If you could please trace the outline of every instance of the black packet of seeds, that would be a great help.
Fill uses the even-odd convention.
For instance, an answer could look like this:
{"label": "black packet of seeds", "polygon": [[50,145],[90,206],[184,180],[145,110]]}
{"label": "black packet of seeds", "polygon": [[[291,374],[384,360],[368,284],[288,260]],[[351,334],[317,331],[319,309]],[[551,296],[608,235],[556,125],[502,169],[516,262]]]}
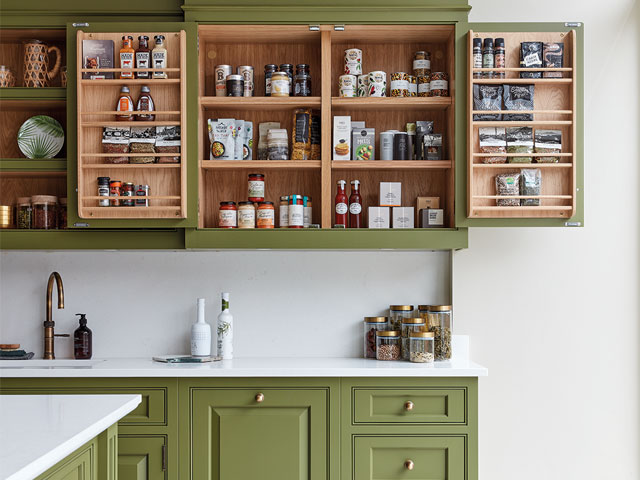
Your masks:
{"label": "black packet of seeds", "polygon": [[[521,42],[520,57],[520,68],[542,68],[543,64],[543,42]],[[538,71],[539,72],[520,72],[520,78],[542,78],[542,72]]]}
{"label": "black packet of seeds", "polygon": [[[475,84],[473,88],[473,94],[474,110],[480,110],[495,111],[502,110],[503,90],[503,85],[493,85]],[[498,121],[502,120],[502,114],[496,113],[490,114],[473,114],[473,121]]]}
{"label": "black packet of seeds", "polygon": [[[543,68],[562,68],[563,66],[564,43],[543,43]],[[543,72],[543,78],[563,78],[563,72],[552,71],[554,72]]]}
{"label": "black packet of seeds", "polygon": [[[504,104],[505,110],[511,110],[515,111],[520,110],[534,110],[534,95],[535,89],[533,84],[529,85],[504,85]],[[533,114],[506,114],[506,112],[502,118],[506,121],[533,121]]]}

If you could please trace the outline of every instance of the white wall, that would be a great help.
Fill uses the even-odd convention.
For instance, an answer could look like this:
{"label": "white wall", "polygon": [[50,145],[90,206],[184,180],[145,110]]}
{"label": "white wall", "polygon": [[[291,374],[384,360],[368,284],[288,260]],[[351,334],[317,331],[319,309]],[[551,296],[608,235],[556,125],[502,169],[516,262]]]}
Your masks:
{"label": "white wall", "polygon": [[583,21],[586,39],[585,146],[586,224],[582,229],[471,229],[469,241],[470,248],[454,255],[454,299],[457,332],[471,335],[473,359],[489,367],[490,377],[480,380],[480,471],[482,480],[640,479],[639,318],[639,195],[639,66],[638,57],[640,17],[639,4],[629,0],[598,2],[591,0],[537,0],[533,2],[506,0],[472,0],[471,22]]}

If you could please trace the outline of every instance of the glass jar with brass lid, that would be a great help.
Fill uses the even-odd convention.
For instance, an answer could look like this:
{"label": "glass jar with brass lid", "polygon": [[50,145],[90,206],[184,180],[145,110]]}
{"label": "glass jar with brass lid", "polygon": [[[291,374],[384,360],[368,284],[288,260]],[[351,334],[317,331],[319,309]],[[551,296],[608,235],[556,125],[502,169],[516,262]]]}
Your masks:
{"label": "glass jar with brass lid", "polygon": [[397,330],[387,330],[385,331],[376,331],[376,356],[377,360],[401,360],[401,332]]}
{"label": "glass jar with brass lid", "polygon": [[32,229],[32,214],[31,197],[18,197],[16,205],[16,227],[19,229]]}
{"label": "glass jar with brass lid", "polygon": [[426,320],[420,317],[412,317],[410,318],[403,318],[401,325],[401,334],[402,356],[403,360],[409,360],[409,338],[411,333],[420,332],[425,331],[426,325]]}
{"label": "glass jar with brass lid", "polygon": [[410,333],[409,344],[409,348],[410,352],[409,357],[409,361],[416,363],[428,363],[432,364],[434,361],[434,333],[421,331],[422,332],[414,332]]}
{"label": "glass jar with brass lid", "polygon": [[434,350],[435,360],[449,360],[452,355],[452,309],[451,305],[419,305],[420,315],[426,314],[427,326],[428,331],[434,333]]}
{"label": "glass jar with brass lid", "polygon": [[364,317],[364,358],[376,358],[376,332],[381,331],[388,330],[389,324],[388,317],[384,316],[379,317]]}
{"label": "glass jar with brass lid", "polygon": [[402,318],[409,318],[413,317],[413,305],[390,305],[389,310],[390,328],[394,330],[401,330]]}
{"label": "glass jar with brass lid", "polygon": [[57,196],[41,195],[36,195],[31,197],[32,209],[32,229],[55,229],[57,222]]}

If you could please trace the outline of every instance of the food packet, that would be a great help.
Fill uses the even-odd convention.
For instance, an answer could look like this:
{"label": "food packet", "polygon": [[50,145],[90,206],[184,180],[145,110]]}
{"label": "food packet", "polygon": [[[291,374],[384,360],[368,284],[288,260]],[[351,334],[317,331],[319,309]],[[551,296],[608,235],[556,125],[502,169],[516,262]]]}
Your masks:
{"label": "food packet", "polygon": [[[534,110],[534,84],[530,85],[504,85],[504,102],[505,110]],[[503,119],[506,121],[533,121],[533,114],[504,114]]]}
{"label": "food packet", "polygon": [[[156,153],[172,153],[179,154],[181,142],[180,135],[180,126],[160,126],[156,128],[156,138],[155,149]],[[157,163],[163,164],[174,163],[180,163],[180,155],[174,156],[163,156],[157,157]]]}
{"label": "food packet", "polygon": [[234,160],[243,160],[243,147],[245,138],[244,135],[244,120],[240,120],[236,119],[235,122],[235,130],[234,153]]}
{"label": "food packet", "polygon": [[[493,127],[483,127],[479,129],[479,143],[481,153],[506,153],[506,135],[505,128]],[[497,156],[493,157],[482,157],[482,163],[489,164],[499,164],[506,163],[508,157],[504,156]]]}
{"label": "food packet", "polygon": [[245,121],[244,124],[243,139],[242,160],[253,160],[253,122]]}
{"label": "food packet", "polygon": [[[543,43],[543,67],[548,68],[563,68],[563,63],[564,43]],[[563,78],[563,72],[553,71],[555,72],[544,72],[543,77],[546,78]]]}
{"label": "food packet", "polygon": [[[559,130],[547,130],[537,129],[535,132],[535,153],[551,153],[549,154],[561,153],[562,147],[562,132]],[[551,156],[542,156],[536,157],[536,163],[559,163],[559,157],[549,155]]]}
{"label": "food packet", "polygon": [[[506,130],[507,153],[526,153],[530,154],[533,153],[533,129],[530,127],[508,127]],[[508,156],[508,163],[532,163],[532,157],[528,156]]]}
{"label": "food packet", "polygon": [[[473,97],[474,110],[480,110],[495,111],[502,110],[503,90],[503,85],[491,85],[475,84],[473,87]],[[473,114],[473,121],[502,121],[502,114],[492,113],[494,114]]]}
{"label": "food packet", "polygon": [[[541,68],[543,65],[542,57],[543,53],[543,46],[542,42],[521,42],[520,57],[520,68]],[[537,71],[535,72],[520,72],[520,78],[536,78],[534,79],[542,78],[542,72]]]}
{"label": "food packet", "polygon": [[210,143],[210,160],[234,160],[235,156],[235,119],[208,119],[208,128]]}
{"label": "food packet", "polygon": [[130,158],[130,163],[135,164],[146,164],[155,163],[155,157],[156,127],[131,127],[131,134],[129,147],[131,153],[149,153],[149,156],[138,156]]}
{"label": "food packet", "polygon": [[117,156],[117,154],[129,153],[130,135],[131,130],[130,127],[106,127],[103,129],[102,148],[102,152],[115,154],[113,157],[106,157],[105,163],[116,164],[124,164],[129,163],[129,156]]}
{"label": "food packet", "polygon": [[[537,168],[533,169],[527,169],[521,169],[520,184],[520,196],[526,196],[533,195],[537,196],[541,195],[542,177],[541,170]],[[525,198],[520,201],[520,206],[540,206],[540,199]]]}
{"label": "food packet", "polygon": [[[495,180],[496,195],[508,197],[509,196],[518,196],[520,191],[520,172],[514,173],[505,173],[496,175]],[[496,206],[520,206],[520,199],[514,198],[505,198],[503,199],[496,199]]]}
{"label": "food packet", "polygon": [[259,124],[259,132],[257,152],[257,160],[267,160],[268,158],[267,147],[268,149],[267,139],[268,131],[271,129],[280,129],[280,122],[264,122]]}
{"label": "food packet", "polygon": [[311,137],[310,133],[311,111],[310,109],[296,109],[293,113],[292,136],[291,134],[292,145],[291,160],[307,160],[310,158],[311,150]]}
{"label": "food packet", "polygon": [[431,133],[423,135],[423,150],[424,160],[442,160],[443,156],[442,152],[443,136],[442,134],[437,134]]}
{"label": "food packet", "polygon": [[311,142],[311,147],[310,160],[321,160],[321,117],[320,112],[316,111],[312,111],[310,132]]}

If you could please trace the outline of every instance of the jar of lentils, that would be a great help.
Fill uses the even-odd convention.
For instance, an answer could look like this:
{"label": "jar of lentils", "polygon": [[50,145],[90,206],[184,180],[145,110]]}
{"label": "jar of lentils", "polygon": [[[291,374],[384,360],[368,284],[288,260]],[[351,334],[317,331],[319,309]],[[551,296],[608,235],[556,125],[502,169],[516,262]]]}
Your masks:
{"label": "jar of lentils", "polygon": [[413,318],[413,305],[391,305],[389,309],[389,317],[390,325],[389,327],[393,330],[401,330],[402,323],[402,319],[407,318]]}
{"label": "jar of lentils", "polygon": [[389,325],[388,321],[388,317],[364,317],[364,358],[376,358],[376,335],[377,331],[382,331],[387,330]]}
{"label": "jar of lentils", "polygon": [[57,197],[45,195],[39,195],[31,197],[33,213],[32,228],[37,229],[56,229],[57,215],[56,209],[57,201]]}
{"label": "jar of lentils", "polygon": [[427,321],[427,327],[428,331],[434,333],[434,354],[436,360],[449,360],[452,355],[452,307],[449,305],[432,305],[427,307],[426,311]]}
{"label": "jar of lentils", "polygon": [[401,352],[400,331],[395,331],[376,331],[376,356],[377,360],[401,360]]}
{"label": "jar of lentils", "polygon": [[401,330],[402,342],[401,340],[402,348],[402,356],[403,360],[409,360],[409,342],[410,334],[412,333],[424,331],[426,326],[426,323],[424,319],[419,317],[412,318],[402,318]]}
{"label": "jar of lentils", "polygon": [[18,197],[16,204],[16,227],[19,229],[32,229],[32,214],[31,197]]}
{"label": "jar of lentils", "polygon": [[410,361],[416,363],[428,363],[432,364],[434,361],[434,332],[413,332],[410,334],[409,345],[410,352],[409,357]]}

